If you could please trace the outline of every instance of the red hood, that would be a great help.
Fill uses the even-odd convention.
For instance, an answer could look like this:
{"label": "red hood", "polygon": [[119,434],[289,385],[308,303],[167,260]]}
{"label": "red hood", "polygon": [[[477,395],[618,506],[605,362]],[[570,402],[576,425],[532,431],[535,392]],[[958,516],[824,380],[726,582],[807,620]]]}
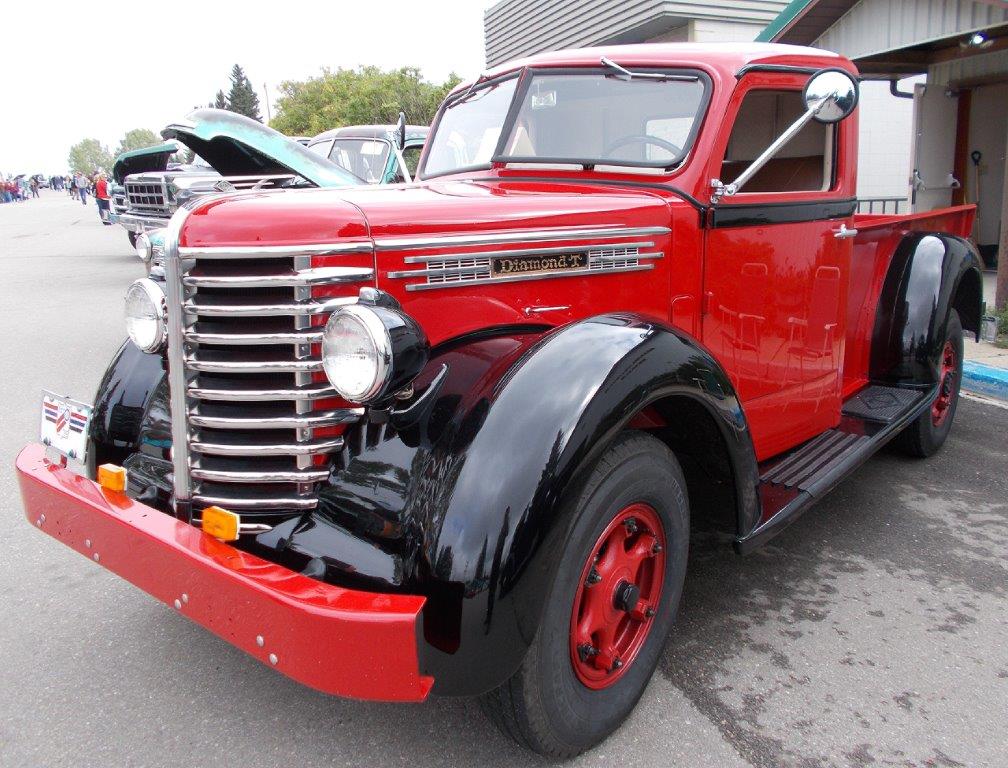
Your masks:
{"label": "red hood", "polygon": [[[433,342],[481,327],[519,323],[560,324],[586,315],[631,308],[668,320],[671,282],[668,258],[673,214],[680,208],[695,216],[693,209],[660,191],[569,183],[449,180],[409,186],[385,186],[237,195],[204,205],[188,218],[182,234],[183,246],[294,245],[369,240],[375,245],[374,256],[357,256],[374,262],[377,286],[393,295],[423,324]],[[415,272],[429,267],[431,258],[468,259],[521,250],[585,251],[589,244],[606,252],[597,258],[622,260],[622,246],[640,253],[640,261],[606,262],[572,275],[561,272],[490,280],[464,279],[435,285]]]}

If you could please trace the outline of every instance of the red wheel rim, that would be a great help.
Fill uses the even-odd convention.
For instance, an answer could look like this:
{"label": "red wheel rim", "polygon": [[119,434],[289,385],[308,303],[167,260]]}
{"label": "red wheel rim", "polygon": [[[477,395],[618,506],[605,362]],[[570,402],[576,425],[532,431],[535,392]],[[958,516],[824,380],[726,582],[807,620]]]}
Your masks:
{"label": "red wheel rim", "polygon": [[614,517],[595,543],[582,570],[574,599],[570,625],[570,657],[575,674],[586,687],[597,690],[611,686],[623,676],[632,665],[652,628],[660,600],[665,569],[666,539],[660,517],[652,507],[643,503],[636,503],[626,507]]}
{"label": "red wheel rim", "polygon": [[941,426],[947,418],[952,405],[957,373],[957,356],[951,341],[946,341],[943,349],[940,363],[938,393],[933,403],[931,413],[934,426]]}

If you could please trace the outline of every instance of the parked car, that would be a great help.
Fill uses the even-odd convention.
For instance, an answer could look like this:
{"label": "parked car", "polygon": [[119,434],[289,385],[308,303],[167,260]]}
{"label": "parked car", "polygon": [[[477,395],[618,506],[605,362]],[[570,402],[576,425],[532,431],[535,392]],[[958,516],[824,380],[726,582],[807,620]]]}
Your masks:
{"label": "parked car", "polygon": [[[126,153],[117,158],[114,169],[114,180],[121,188],[124,207],[113,203],[112,212],[130,235],[132,244],[141,233],[165,226],[180,204],[206,194],[246,189],[344,186],[362,183],[359,179],[307,149],[299,140],[289,138],[255,120],[226,110],[202,109],[193,112],[182,121],[168,125],[161,133],[167,144]],[[169,167],[169,159],[182,145],[190,149],[200,158],[198,163]]]}
{"label": "parked car", "polygon": [[[505,731],[542,755],[565,759],[600,742],[630,714],[658,663],[681,596],[691,525],[725,531],[742,554],[766,543],[890,440],[918,458],[936,453],[951,431],[959,393],[964,334],[979,332],[981,277],[970,233],[973,205],[904,216],[855,214],[857,71],[848,59],[810,48],[735,43],[728,45],[641,45],[560,51],[506,64],[454,90],[440,107],[412,186],[224,196],[196,203],[164,232],[164,269],[130,286],[125,303],[129,336],[100,383],[94,405],[44,395],[43,442],[23,449],[16,465],[29,521],[280,672],[322,692],[366,699],[422,701],[430,694],[477,696]],[[84,458],[87,478],[64,466]]]}
{"label": "parked car", "polygon": [[399,125],[348,126],[327,131],[314,137],[308,145],[309,149],[339,165],[370,184],[402,183],[412,181],[429,129],[425,126],[405,125],[405,116]]}

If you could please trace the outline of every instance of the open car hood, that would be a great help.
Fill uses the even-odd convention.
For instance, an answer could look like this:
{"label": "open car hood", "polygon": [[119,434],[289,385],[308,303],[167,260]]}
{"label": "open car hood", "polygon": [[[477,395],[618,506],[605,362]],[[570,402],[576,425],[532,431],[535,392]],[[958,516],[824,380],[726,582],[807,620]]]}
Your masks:
{"label": "open car hood", "polygon": [[170,157],[178,150],[178,146],[172,142],[124,152],[117,157],[113,166],[113,179],[118,184],[122,184],[126,176],[135,173],[165,171]]}
{"label": "open car hood", "polygon": [[162,138],[177,140],[191,149],[223,176],[261,176],[295,174],[320,187],[330,187],[356,185],[363,182],[330,161],[308,150],[298,142],[254,120],[230,111],[211,109],[201,109],[188,114],[184,121],[170,124],[161,132]]}

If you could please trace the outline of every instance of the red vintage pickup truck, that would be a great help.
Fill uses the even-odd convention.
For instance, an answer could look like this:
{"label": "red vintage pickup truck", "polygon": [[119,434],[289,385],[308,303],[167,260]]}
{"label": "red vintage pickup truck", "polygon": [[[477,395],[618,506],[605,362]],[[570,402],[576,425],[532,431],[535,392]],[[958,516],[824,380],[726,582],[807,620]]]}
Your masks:
{"label": "red vintage pickup truck", "polygon": [[381,188],[225,194],[190,204],[173,216],[149,277],[129,287],[126,311],[129,336],[99,386],[93,406],[46,393],[41,444],[26,447],[16,462],[29,521],[288,676],[329,694],[417,702],[429,694],[481,696],[490,715],[515,739],[546,756],[568,757],[599,743],[629,715],[657,664],[686,578],[690,528],[704,526],[730,532],[742,554],[767,541],[891,439],[921,458],[938,451],[954,423],[965,332],[978,332],[981,283],[968,206],[901,217],[856,214],[857,72],[849,60],[813,49],[756,44],[627,46],[550,53],[502,66],[451,92],[437,115],[415,183]]}

